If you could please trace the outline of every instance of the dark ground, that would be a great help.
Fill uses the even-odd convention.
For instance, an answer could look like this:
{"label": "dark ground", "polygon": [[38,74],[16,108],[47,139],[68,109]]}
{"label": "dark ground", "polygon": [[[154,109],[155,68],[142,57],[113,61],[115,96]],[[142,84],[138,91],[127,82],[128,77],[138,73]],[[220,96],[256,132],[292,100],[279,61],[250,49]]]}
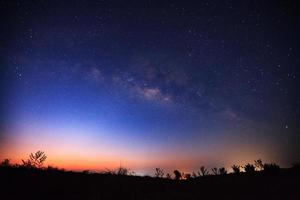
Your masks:
{"label": "dark ground", "polygon": [[174,180],[146,177],[113,175],[101,174],[90,174],[58,171],[54,170],[38,170],[34,169],[30,170],[22,168],[5,168],[0,168],[1,194],[0,199],[73,199],[135,199],[139,200],[150,199],[255,199],[285,199],[300,199],[300,173],[299,169],[282,169],[273,173],[262,172],[234,174],[202,177],[194,179],[178,181]]}

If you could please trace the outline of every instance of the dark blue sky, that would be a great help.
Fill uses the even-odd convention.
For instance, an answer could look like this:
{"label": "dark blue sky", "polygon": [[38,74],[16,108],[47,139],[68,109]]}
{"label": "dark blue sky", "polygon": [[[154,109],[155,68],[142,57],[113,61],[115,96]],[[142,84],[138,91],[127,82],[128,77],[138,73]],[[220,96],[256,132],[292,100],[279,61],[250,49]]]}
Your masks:
{"label": "dark blue sky", "polygon": [[0,151],[6,156],[16,159],[40,148],[48,152],[49,162],[69,168],[100,168],[104,166],[116,166],[121,162],[142,173],[155,166],[192,170],[202,165],[222,165],[229,166],[234,163],[244,163],[259,158],[286,166],[299,159],[299,118],[300,114],[299,75],[299,21],[296,17],[297,4],[293,1],[274,1],[270,2],[252,1],[147,1],[34,1],[1,1],[1,116]]}

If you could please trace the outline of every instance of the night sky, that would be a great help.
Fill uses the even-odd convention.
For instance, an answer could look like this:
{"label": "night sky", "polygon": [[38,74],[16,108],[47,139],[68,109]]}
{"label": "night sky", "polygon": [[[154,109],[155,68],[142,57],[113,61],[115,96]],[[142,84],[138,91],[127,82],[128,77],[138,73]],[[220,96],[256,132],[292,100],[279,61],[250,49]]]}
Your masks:
{"label": "night sky", "polygon": [[4,1],[0,2],[1,11],[0,42],[1,93],[0,122],[0,159],[11,158],[13,162],[19,162],[31,152],[42,150],[48,155],[46,164],[72,169],[100,169],[125,166],[141,174],[151,174],[156,166],[170,171],[174,169],[190,172],[204,165],[208,167],[219,166],[229,167],[233,164],[244,164],[260,158],[267,162],[275,162],[286,168],[300,158],[300,112],[299,75],[300,59],[299,54],[300,40],[299,21],[296,17],[300,7],[293,1],[129,1]]}

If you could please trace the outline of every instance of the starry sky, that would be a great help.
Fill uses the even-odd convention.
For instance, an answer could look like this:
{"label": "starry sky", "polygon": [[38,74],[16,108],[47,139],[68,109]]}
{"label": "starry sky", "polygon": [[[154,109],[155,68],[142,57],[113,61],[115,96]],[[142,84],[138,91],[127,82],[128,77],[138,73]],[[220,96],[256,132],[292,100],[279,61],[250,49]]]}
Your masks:
{"label": "starry sky", "polygon": [[125,166],[141,174],[151,173],[156,166],[169,170],[178,169],[191,172],[203,165],[208,167],[219,166],[229,167],[233,164],[244,164],[258,158],[287,167],[300,158],[300,131],[299,119],[300,115],[299,72],[300,61],[299,52],[299,21],[296,16],[299,8],[295,1],[156,1],[152,0],[138,1],[5,1],[0,2],[1,31],[0,46],[1,89],[0,126],[0,158],[11,158],[13,162],[19,162],[31,152],[42,150],[48,155],[47,163],[68,169],[101,169]]}

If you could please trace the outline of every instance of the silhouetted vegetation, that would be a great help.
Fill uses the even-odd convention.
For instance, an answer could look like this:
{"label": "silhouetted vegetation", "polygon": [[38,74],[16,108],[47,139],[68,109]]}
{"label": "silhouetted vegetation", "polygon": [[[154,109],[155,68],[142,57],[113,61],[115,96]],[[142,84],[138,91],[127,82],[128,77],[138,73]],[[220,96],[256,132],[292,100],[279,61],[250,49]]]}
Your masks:
{"label": "silhouetted vegetation", "polygon": [[126,168],[123,167],[119,167],[117,170],[117,175],[131,175],[130,170]]}
{"label": "silhouetted vegetation", "polygon": [[217,167],[215,167],[211,169],[213,174],[215,175],[219,175],[219,172]]}
{"label": "silhouetted vegetation", "polygon": [[159,178],[163,178],[164,174],[164,170],[160,168],[156,168],[155,171],[155,177]]}
{"label": "silhouetted vegetation", "polygon": [[167,179],[171,179],[173,177],[168,173],[167,172],[166,177]]}
{"label": "silhouetted vegetation", "polygon": [[219,168],[215,167],[211,169],[214,175],[223,175],[227,174],[227,170],[223,167]]}
{"label": "silhouetted vegetation", "polygon": [[4,159],[1,163],[0,167],[1,166],[2,167],[10,167],[11,166],[10,161],[9,159]]}
{"label": "silhouetted vegetation", "polygon": [[242,168],[238,165],[232,165],[231,167],[233,171],[233,172],[237,174],[241,172],[240,168]]}
{"label": "silhouetted vegetation", "polygon": [[102,173],[105,173],[103,174],[113,175],[128,176],[134,175],[135,173],[129,169],[121,166],[116,169],[110,170],[112,169],[106,169],[106,171]]}
{"label": "silhouetted vegetation", "polygon": [[264,169],[264,165],[261,159],[256,160],[254,162],[254,166],[259,170],[263,170]]}
{"label": "silhouetted vegetation", "polygon": [[255,171],[255,166],[252,164],[249,163],[247,164],[243,167],[245,171],[245,172],[250,173],[256,172]]}
{"label": "silhouetted vegetation", "polygon": [[220,168],[219,169],[219,175],[223,175],[227,174],[227,170],[223,167],[222,167]]}
{"label": "silhouetted vegetation", "polygon": [[[201,175],[199,174],[200,172],[195,173],[193,170],[192,175],[192,177],[195,178],[199,177]],[[198,173],[198,174],[197,175],[197,173]]]}
{"label": "silhouetted vegetation", "polygon": [[39,168],[43,166],[43,164],[47,157],[44,152],[40,151],[37,151],[37,152],[33,154],[33,153],[30,154],[28,159],[26,160],[22,160],[22,166],[26,167],[27,168]]}
{"label": "silhouetted vegetation", "polygon": [[181,172],[178,170],[174,170],[175,180],[180,180],[182,176]]}
{"label": "silhouetted vegetation", "polygon": [[263,170],[267,172],[276,172],[280,169],[279,165],[278,165],[275,163],[265,163],[263,166]]}
{"label": "silhouetted vegetation", "polygon": [[205,176],[209,175],[209,173],[207,169],[203,166],[201,166],[200,169],[201,176]]}
{"label": "silhouetted vegetation", "polygon": [[190,173],[186,173],[185,175],[184,173],[184,178],[187,180],[191,179],[191,177],[192,177]]}
{"label": "silhouetted vegetation", "polygon": [[[3,199],[22,199],[23,195],[30,196],[33,187],[36,196],[52,199],[132,199],[219,199],[225,198],[234,199],[244,199],[253,195],[253,199],[299,199],[298,187],[300,178],[300,169],[295,168],[287,169],[281,169],[278,164],[272,163],[254,162],[254,165],[249,163],[243,167],[246,173],[241,173],[241,167],[237,165],[232,165],[232,169],[235,174],[228,174],[224,167],[218,168],[216,167],[212,168],[212,172],[216,176],[211,176],[205,167],[201,167],[197,174],[193,171],[193,175],[174,170],[174,180],[171,179],[171,175],[167,173],[164,179],[165,174],[163,168],[156,168],[154,176],[160,178],[159,179],[148,176],[143,177],[137,176],[132,176],[134,172],[124,167],[120,167],[114,170],[110,170],[100,173],[93,172],[89,170],[85,170],[81,172],[76,172],[66,171],[53,166],[41,167],[46,158],[44,152],[38,151],[39,153],[32,154],[25,163],[30,163],[30,167],[24,167],[24,165],[11,164],[9,159],[2,160],[0,167],[0,179],[5,185],[2,189],[2,195]],[[13,188],[22,192],[14,193],[8,193],[6,188]],[[257,163],[262,163],[263,167],[259,169]],[[260,170],[255,172],[255,167]],[[218,188],[218,192],[215,192],[215,188]],[[35,160],[38,164],[33,164]],[[251,192],[249,194],[249,188],[251,188]]]}

